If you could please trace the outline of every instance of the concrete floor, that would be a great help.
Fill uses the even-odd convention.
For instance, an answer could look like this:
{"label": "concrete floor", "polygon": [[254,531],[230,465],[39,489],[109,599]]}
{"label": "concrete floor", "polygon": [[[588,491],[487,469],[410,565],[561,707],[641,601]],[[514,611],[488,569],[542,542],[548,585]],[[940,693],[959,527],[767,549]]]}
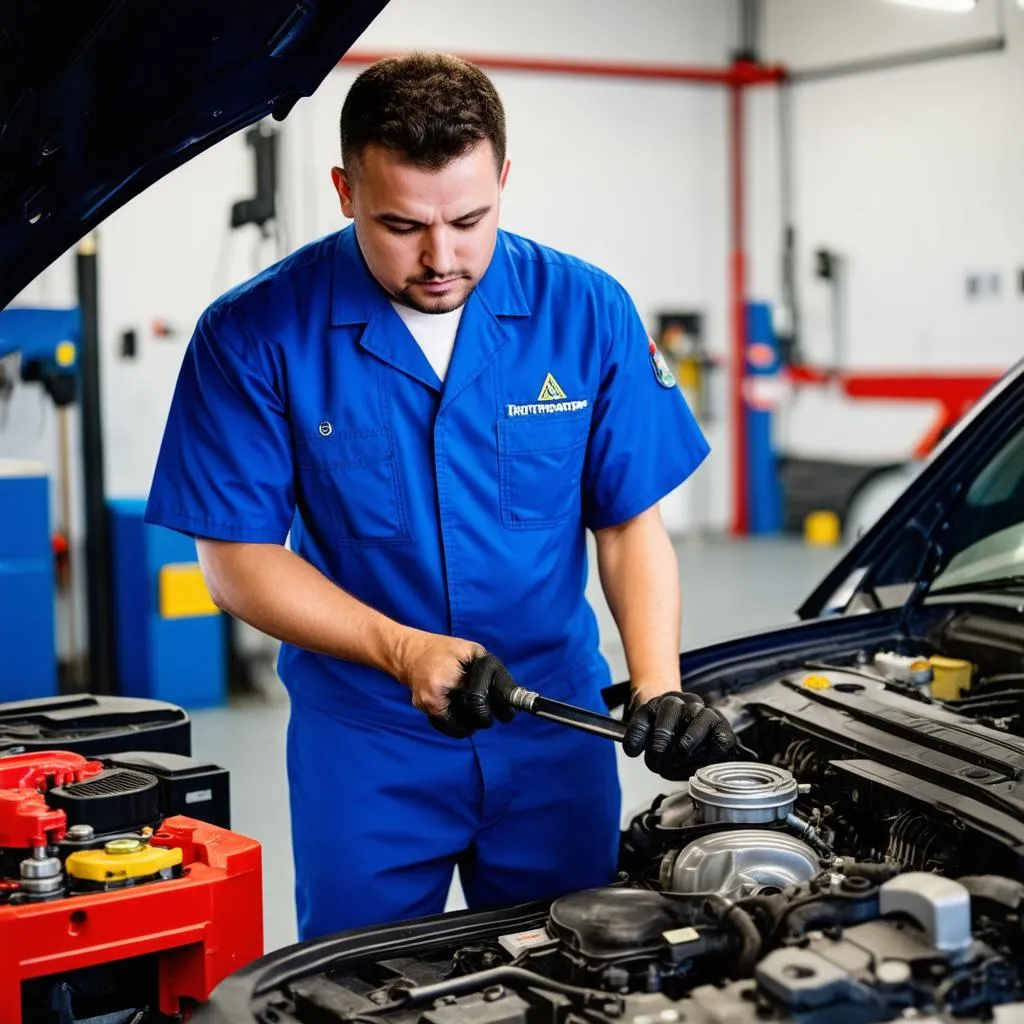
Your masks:
{"label": "concrete floor", "polygon": [[[296,941],[285,763],[285,731],[288,709],[283,689],[277,684],[265,701],[194,713],[193,749],[196,756],[207,758],[229,769],[231,776],[233,828],[263,843],[264,869],[265,945],[267,952]],[[683,541],[676,545],[683,589],[682,648],[688,649],[720,639],[791,621],[795,607],[838,558],[836,550],[808,548],[798,541]],[[640,761],[628,760],[619,752],[625,814],[661,793],[664,781],[648,772]],[[626,678],[622,646],[593,571],[588,594],[601,622],[602,646],[617,679]],[[449,909],[464,906],[457,884],[449,897]]]}

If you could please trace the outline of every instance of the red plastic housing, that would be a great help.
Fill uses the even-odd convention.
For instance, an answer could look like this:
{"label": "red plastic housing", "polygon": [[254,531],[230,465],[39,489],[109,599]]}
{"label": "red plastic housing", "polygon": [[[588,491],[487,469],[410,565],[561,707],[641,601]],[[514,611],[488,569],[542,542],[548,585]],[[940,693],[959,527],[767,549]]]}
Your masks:
{"label": "red plastic housing", "polygon": [[182,848],[185,868],[182,878],[143,884],[121,890],[71,896],[51,902],[0,906],[0,1022],[14,1022],[22,1019],[21,984],[30,979],[65,974],[79,969],[150,954],[159,956],[159,1007],[167,1016],[180,1011],[182,999],[204,1003],[218,983],[263,954],[263,931],[260,845],[255,840],[182,816],[168,818],[153,839],[154,844]]}
{"label": "red plastic housing", "polygon": [[41,794],[52,787],[88,780],[103,771],[104,765],[71,752],[56,751],[22,754],[0,759],[0,848],[26,849],[63,839],[66,829],[66,816],[62,810],[50,810]]}
{"label": "red plastic housing", "polygon": [[[179,1012],[183,999],[203,1003],[220,981],[263,954],[261,848],[256,841],[181,815],[166,819],[151,844],[183,850],[183,877],[141,884],[124,889],[69,896],[51,901],[0,906],[0,1024],[22,1020],[21,983],[153,953],[159,957],[159,992],[152,995],[165,1015]],[[47,806],[44,793],[55,786],[84,781],[104,771],[104,764],[71,752],[53,751],[0,758],[0,848],[16,851],[59,841],[66,835],[66,815]],[[18,881],[0,879],[0,895],[18,890]]]}

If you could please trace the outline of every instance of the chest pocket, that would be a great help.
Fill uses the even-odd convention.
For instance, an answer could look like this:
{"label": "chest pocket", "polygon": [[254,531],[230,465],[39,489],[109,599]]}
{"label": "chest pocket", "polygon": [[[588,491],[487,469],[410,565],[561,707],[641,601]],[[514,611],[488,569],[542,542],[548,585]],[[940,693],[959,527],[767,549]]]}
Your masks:
{"label": "chest pocket", "polygon": [[307,515],[315,520],[324,534],[342,544],[399,544],[409,540],[408,526],[397,467],[393,438],[385,427],[378,430],[346,433],[334,430],[329,434],[300,439],[297,454],[297,464],[301,487],[307,498]]}
{"label": "chest pocket", "polygon": [[499,475],[502,519],[505,526],[514,529],[539,529],[554,526],[581,512],[581,478],[589,432],[591,411],[587,409],[576,412],[504,418],[498,421]]}

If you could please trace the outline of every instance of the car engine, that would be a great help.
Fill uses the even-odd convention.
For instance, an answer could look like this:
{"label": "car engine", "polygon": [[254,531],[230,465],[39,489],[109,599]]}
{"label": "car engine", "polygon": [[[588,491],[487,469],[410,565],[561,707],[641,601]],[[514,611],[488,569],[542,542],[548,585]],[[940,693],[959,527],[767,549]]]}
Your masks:
{"label": "car engine", "polygon": [[906,865],[895,859],[861,860],[817,814],[815,825],[795,811],[799,797],[812,794],[787,768],[754,763],[725,763],[701,769],[683,790],[640,817],[626,839],[647,845],[630,850],[637,872],[606,888],[579,892],[554,901],[546,910],[520,914],[513,932],[478,915],[465,915],[460,941],[448,945],[457,914],[419,940],[407,933],[401,956],[366,958],[370,935],[353,963],[337,957],[328,973],[289,984],[287,995],[267,1004],[257,1019],[269,1022],[372,1021],[396,1024],[516,1024],[520,1022],[631,1022],[635,1024],[780,1021],[882,1021],[919,1014],[933,1019],[1024,1020],[1022,964],[1024,884],[997,875],[964,875],[954,880],[909,864],[942,854],[933,837],[895,820],[894,852],[911,854]]}
{"label": "car engine", "polygon": [[[929,688],[919,660],[895,655],[867,661],[862,651],[834,664],[808,663],[772,678],[708,695],[741,740],[735,760],[702,766],[687,781],[630,815],[622,834],[619,877],[610,885],[539,904],[488,912],[467,912],[345,933],[271,958],[236,980],[250,1019],[272,1024],[315,1024],[344,1021],[384,1024],[571,1024],[615,1022],[634,1024],[743,1024],[764,1021],[839,1024],[895,1020],[1024,1022],[1024,743],[1006,721],[980,720],[961,692]],[[234,999],[231,979],[222,998],[199,1012],[199,1023],[242,1019],[213,1012]]]}

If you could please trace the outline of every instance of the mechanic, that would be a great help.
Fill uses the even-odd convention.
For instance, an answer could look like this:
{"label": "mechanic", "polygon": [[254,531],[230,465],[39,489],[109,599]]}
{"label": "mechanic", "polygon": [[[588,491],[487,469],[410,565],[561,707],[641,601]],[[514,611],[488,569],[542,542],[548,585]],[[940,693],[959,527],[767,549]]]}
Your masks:
{"label": "mechanic", "polygon": [[601,581],[622,638],[633,688],[626,751],[667,777],[685,777],[698,761],[724,756],[734,739],[724,719],[681,689],[678,658],[680,603],[677,563],[656,503],[697,469],[709,447],[624,289],[600,269],[498,228],[500,201],[509,174],[503,106],[490,80],[473,65],[445,55],[418,54],[380,61],[360,74],[344,101],[340,122],[342,166],[331,171],[343,214],[355,223],[305,247],[214,302],[199,319],[178,378],[148,505],[147,520],[194,536],[207,585],[220,608],[283,641],[278,670],[290,696],[287,760],[300,937],[442,912],[456,864],[469,907],[505,905],[608,883],[615,874],[621,803],[614,743],[510,710],[502,697],[515,680],[551,697],[598,709],[610,679],[585,591],[588,529],[594,533]]}

